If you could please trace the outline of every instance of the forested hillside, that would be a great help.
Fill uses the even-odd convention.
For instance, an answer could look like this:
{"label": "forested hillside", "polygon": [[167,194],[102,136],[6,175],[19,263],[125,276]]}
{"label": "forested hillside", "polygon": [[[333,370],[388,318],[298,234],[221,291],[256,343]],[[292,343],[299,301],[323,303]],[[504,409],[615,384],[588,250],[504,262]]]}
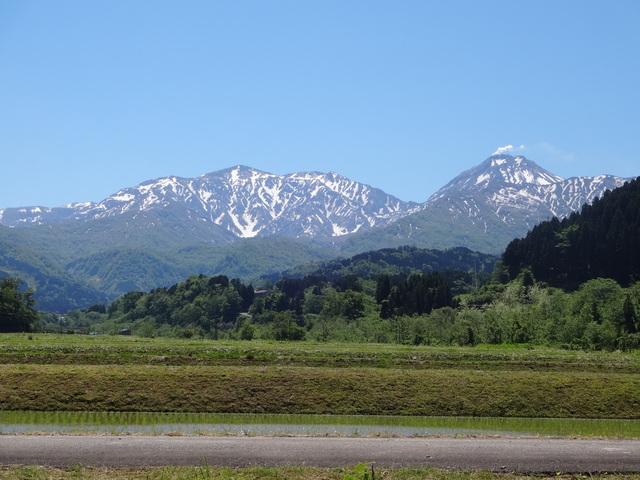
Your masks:
{"label": "forested hillside", "polygon": [[[48,316],[46,328],[52,331],[75,329],[82,332],[97,331],[104,333],[116,333],[126,327],[143,336],[199,336],[211,338],[272,338],[278,340],[301,340],[306,338],[319,340],[384,341],[404,341],[409,339],[394,333],[395,318],[429,314],[435,309],[454,306],[450,286],[436,271],[426,275],[415,273],[408,276],[383,276],[377,281],[366,281],[353,276],[341,277],[330,282],[319,276],[310,276],[298,279],[283,279],[270,289],[258,291],[236,279],[229,280],[226,276],[209,277],[202,275],[191,276],[185,281],[168,288],[158,288],[147,293],[131,291],[106,306],[98,304],[88,309],[70,312],[67,316],[58,318]],[[411,335],[404,326],[403,335]]]}
{"label": "forested hillside", "polygon": [[127,293],[108,305],[97,304],[88,309],[70,312],[64,317],[47,315],[43,324],[46,331],[69,331],[114,334],[128,328],[138,336],[163,336],[250,340],[254,339],[332,341],[441,345],[508,344],[545,345],[573,349],[624,350],[640,348],[640,282],[624,289],[612,279],[595,279],[583,284],[577,292],[569,293],[539,283],[526,271],[507,284],[486,284],[473,293],[453,296],[449,280],[439,273],[382,276],[376,281],[350,276],[338,278],[330,282],[319,276],[280,280],[271,289],[254,291],[253,287],[225,277],[191,276],[185,281],[168,288],[159,288],[147,293],[136,291]]}
{"label": "forested hillside", "polygon": [[556,218],[543,222],[532,229],[526,237],[514,240],[508,245],[502,257],[502,261],[512,279],[524,268],[530,268],[535,279],[570,290],[589,280],[601,277],[613,279],[625,287],[640,279],[640,177],[617,189],[609,191],[590,205],[585,205],[579,213],[574,213],[561,221]]}
{"label": "forested hillside", "polygon": [[465,274],[469,283],[473,283],[472,274],[485,279],[493,269],[493,265],[497,258],[492,255],[472,251],[464,247],[460,247],[444,250],[427,249],[409,246],[371,251],[355,255],[351,257],[317,262],[300,266],[268,277],[274,281],[282,277],[301,277],[307,275],[322,276],[330,280],[351,275],[368,280],[376,280],[382,275],[402,275],[406,276],[413,272],[417,272],[425,274],[436,271],[456,270]]}
{"label": "forested hillside", "polygon": [[97,302],[104,302],[108,300],[108,296],[89,285],[79,280],[62,268],[59,263],[59,256],[33,248],[14,230],[0,226],[0,278],[6,277],[19,278],[23,281],[35,292],[34,299],[39,308],[50,311],[62,313],[72,309],[82,308]]}
{"label": "forested hillside", "polygon": [[[337,250],[319,242],[302,241],[297,239],[274,237],[249,239],[239,242],[221,245],[203,243],[167,250],[154,248],[136,249],[115,247],[75,259],[67,249],[56,248],[57,231],[48,227],[35,227],[43,235],[35,240],[24,233],[27,229],[16,229],[0,226],[0,277],[5,276],[22,279],[33,291],[39,309],[50,312],[63,313],[73,309],[85,308],[95,303],[106,303],[131,290],[147,291],[154,288],[175,284],[193,274],[202,274],[213,276],[224,274],[232,278],[240,278],[247,282],[253,282],[265,275],[272,275],[295,266],[335,256]],[[37,244],[41,240],[48,247],[42,250]],[[46,239],[46,235],[52,235],[51,241]],[[80,245],[77,253],[83,253]]]}

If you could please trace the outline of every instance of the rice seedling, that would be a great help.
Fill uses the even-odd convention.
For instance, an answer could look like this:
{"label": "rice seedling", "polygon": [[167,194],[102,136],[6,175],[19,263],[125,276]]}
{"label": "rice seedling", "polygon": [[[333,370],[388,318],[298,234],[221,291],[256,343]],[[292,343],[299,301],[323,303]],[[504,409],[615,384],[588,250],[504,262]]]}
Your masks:
{"label": "rice seedling", "polygon": [[21,433],[37,431],[104,433],[105,432],[166,434],[170,432],[178,432],[182,434],[219,435],[279,434],[388,435],[422,436],[437,435],[522,435],[623,438],[640,438],[640,420],[600,419],[473,417],[444,417],[349,415],[232,414],[172,413],[144,412],[59,412],[5,411],[0,413],[0,433]]}

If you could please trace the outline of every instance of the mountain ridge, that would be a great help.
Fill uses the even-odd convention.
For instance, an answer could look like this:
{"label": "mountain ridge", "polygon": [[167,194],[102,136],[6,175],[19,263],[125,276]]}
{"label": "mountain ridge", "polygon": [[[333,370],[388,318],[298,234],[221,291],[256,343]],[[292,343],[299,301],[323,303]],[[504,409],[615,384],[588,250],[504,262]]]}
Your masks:
{"label": "mountain ridge", "polygon": [[461,173],[422,203],[405,202],[379,189],[349,179],[334,172],[325,173],[314,171],[277,175],[242,165],[222,169],[193,178],[170,176],[146,181],[136,186],[122,189],[99,202],[79,202],[57,207],[14,207],[0,210],[0,225],[16,227],[94,220],[161,209],[173,211],[186,221],[205,223],[213,236],[224,237],[223,230],[233,235],[227,239],[274,235],[317,238],[336,238],[391,225],[401,219],[427,210],[447,208],[456,219],[466,214],[471,220],[493,214],[507,224],[525,223],[528,228],[553,216],[563,218],[606,191],[619,187],[629,179],[608,175],[563,179],[522,156],[494,154],[481,163]]}
{"label": "mountain ridge", "polygon": [[305,172],[277,175],[244,166],[236,166],[192,178],[170,176],[144,182],[136,186],[122,189],[98,203],[74,203],[59,207],[21,207],[0,210],[0,223],[6,226],[19,227],[98,219],[131,212],[142,212],[162,208],[175,208],[180,203],[187,218],[208,223],[214,229],[218,226],[241,238],[269,235],[325,237],[338,236],[390,223],[403,216],[410,214],[417,204],[400,200],[378,189],[351,180],[336,173]]}

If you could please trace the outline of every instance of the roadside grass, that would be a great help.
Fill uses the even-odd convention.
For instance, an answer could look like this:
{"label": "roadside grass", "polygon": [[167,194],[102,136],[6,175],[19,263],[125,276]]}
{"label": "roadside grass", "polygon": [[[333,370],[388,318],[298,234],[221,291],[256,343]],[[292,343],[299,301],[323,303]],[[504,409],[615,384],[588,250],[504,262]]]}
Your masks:
{"label": "roadside grass", "polygon": [[71,365],[10,364],[0,367],[0,410],[174,412],[370,415],[579,418],[640,418],[640,376],[627,373],[513,370],[350,368],[262,366],[252,367],[229,366]]}
{"label": "roadside grass", "polygon": [[[66,469],[33,466],[29,467],[0,467],[0,478],[7,480],[74,480],[78,479],[97,480],[205,480],[211,479],[236,480],[280,479],[297,480],[342,480],[351,478],[360,479],[368,478],[355,466],[326,469],[310,467],[251,467],[235,469],[202,465],[193,467],[116,468],[101,468],[77,466]],[[447,471],[426,467],[424,468],[390,469],[375,469],[374,478],[380,480],[522,480],[543,477],[535,475],[529,476],[514,473],[495,473],[484,471]],[[558,472],[552,477],[559,480],[589,480],[593,479],[630,480],[640,480],[640,474],[564,474]]]}

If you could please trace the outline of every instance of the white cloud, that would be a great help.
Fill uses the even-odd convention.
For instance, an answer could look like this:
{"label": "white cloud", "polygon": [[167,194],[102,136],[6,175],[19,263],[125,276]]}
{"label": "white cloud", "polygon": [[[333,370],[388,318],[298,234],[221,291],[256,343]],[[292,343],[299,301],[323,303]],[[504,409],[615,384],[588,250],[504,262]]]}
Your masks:
{"label": "white cloud", "polygon": [[514,147],[512,144],[501,147],[500,147],[491,155],[500,155],[500,154],[514,150],[524,150],[526,146],[522,145],[518,146],[520,147]]}
{"label": "white cloud", "polygon": [[506,145],[508,146],[500,147],[496,150],[496,151],[491,154],[493,155],[498,155],[504,153],[513,149],[514,148],[513,145]]}

